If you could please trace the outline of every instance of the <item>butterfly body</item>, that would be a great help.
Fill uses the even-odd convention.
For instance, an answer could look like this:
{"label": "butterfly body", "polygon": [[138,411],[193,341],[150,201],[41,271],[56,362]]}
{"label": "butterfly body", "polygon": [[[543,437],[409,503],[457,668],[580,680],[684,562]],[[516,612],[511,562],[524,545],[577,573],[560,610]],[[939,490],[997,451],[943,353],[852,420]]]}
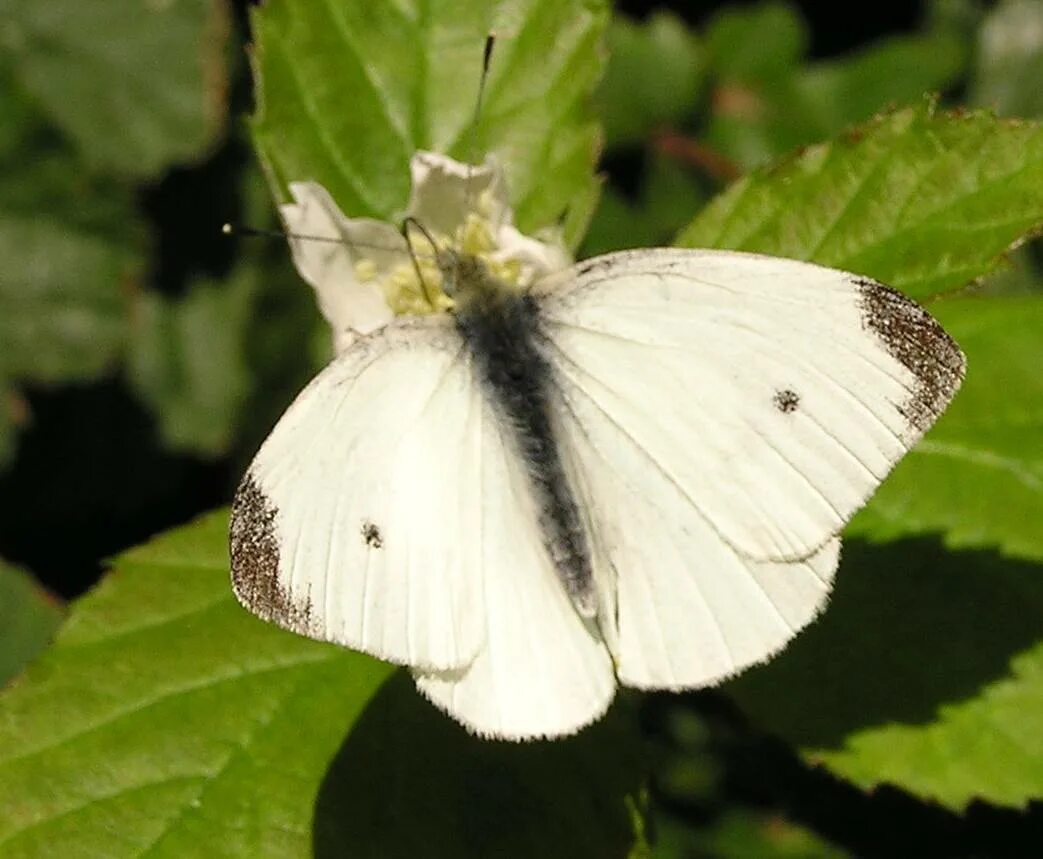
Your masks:
{"label": "butterfly body", "polygon": [[570,597],[585,616],[596,614],[596,599],[587,537],[583,529],[576,498],[564,468],[554,425],[554,371],[547,358],[546,336],[542,329],[537,299],[500,281],[477,259],[443,251],[440,263],[448,290],[457,301],[452,314],[457,329],[478,371],[486,394],[527,469],[545,544]]}

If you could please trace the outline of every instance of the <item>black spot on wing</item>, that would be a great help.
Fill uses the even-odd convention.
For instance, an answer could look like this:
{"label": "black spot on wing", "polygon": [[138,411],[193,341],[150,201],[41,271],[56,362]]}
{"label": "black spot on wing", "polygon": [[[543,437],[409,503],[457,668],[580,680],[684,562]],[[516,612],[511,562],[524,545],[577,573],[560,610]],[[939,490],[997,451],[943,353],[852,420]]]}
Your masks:
{"label": "black spot on wing", "polygon": [[318,632],[310,601],[299,602],[281,584],[278,573],[280,557],[276,526],[279,511],[259,487],[251,474],[247,472],[236,493],[232,507],[230,535],[231,578],[234,592],[243,605],[263,619],[304,635],[315,636]]}
{"label": "black spot on wing", "polygon": [[915,389],[909,400],[899,405],[899,411],[913,428],[922,433],[930,427],[946,407],[963,379],[966,359],[958,346],[933,317],[917,304],[891,288],[868,279],[860,279],[856,281],[860,293],[860,306],[864,326],[873,331],[890,354],[914,375],[917,381]]}
{"label": "black spot on wing", "polygon": [[380,529],[373,523],[369,521],[365,521],[362,526],[361,532],[364,543],[371,548],[380,549],[383,545],[383,538]]}
{"label": "black spot on wing", "polygon": [[791,413],[797,410],[800,399],[799,395],[794,391],[790,389],[784,389],[776,392],[773,399],[774,405],[780,412],[787,413]]}

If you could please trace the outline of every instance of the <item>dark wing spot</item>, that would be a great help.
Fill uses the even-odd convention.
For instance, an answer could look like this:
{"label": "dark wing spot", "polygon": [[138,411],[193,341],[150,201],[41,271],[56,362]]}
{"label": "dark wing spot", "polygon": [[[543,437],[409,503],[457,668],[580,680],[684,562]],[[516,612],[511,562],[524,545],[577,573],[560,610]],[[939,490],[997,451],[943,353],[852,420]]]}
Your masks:
{"label": "dark wing spot", "polygon": [[869,279],[858,279],[856,283],[860,291],[860,306],[864,326],[875,333],[889,353],[915,376],[917,385],[909,400],[899,405],[899,411],[913,428],[921,433],[929,428],[946,407],[963,379],[965,368],[965,357],[957,345],[938,323],[919,305],[892,289]]}
{"label": "dark wing spot", "polygon": [[279,548],[275,525],[279,511],[264,494],[251,475],[247,472],[236,493],[232,507],[230,538],[231,577],[234,592],[242,604],[260,617],[298,633],[311,636],[318,634],[311,604],[305,600],[301,605],[279,582]]}
{"label": "dark wing spot", "polygon": [[784,389],[776,392],[774,396],[773,401],[777,409],[784,413],[791,413],[797,410],[800,399],[799,395],[794,391],[790,389]]}
{"label": "dark wing spot", "polygon": [[372,548],[379,549],[383,547],[383,538],[381,532],[377,526],[371,522],[365,521],[362,526],[361,534],[366,545]]}

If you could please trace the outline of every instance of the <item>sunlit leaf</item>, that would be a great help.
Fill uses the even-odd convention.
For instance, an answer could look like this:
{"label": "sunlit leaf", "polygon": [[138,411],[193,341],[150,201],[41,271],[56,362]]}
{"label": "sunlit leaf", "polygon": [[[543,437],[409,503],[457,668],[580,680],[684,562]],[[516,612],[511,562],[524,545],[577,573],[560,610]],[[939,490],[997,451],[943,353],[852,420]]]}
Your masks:
{"label": "sunlit leaf", "polygon": [[[279,0],[255,10],[255,78],[259,93],[259,111],[254,123],[254,140],[280,198],[285,198],[287,182],[308,179],[323,183],[347,215],[389,218],[405,209],[409,190],[408,160],[418,148],[431,149],[464,160],[492,152],[504,164],[519,224],[526,231],[555,222],[572,200],[590,192],[598,133],[586,103],[601,73],[604,55],[599,42],[607,20],[607,6],[598,0],[512,0],[494,5],[483,0],[362,4]],[[484,41],[491,31],[498,35],[478,122],[475,113]]]}
{"label": "sunlit leaf", "polygon": [[574,856],[581,847],[600,857],[624,856],[635,837],[626,797],[640,786],[631,727],[619,711],[588,732],[563,743],[503,744],[475,739],[422,699],[404,673],[384,687],[393,667],[365,656],[286,633],[251,616],[231,595],[227,564],[227,514],[222,511],[122,555],[100,586],[75,604],[55,643],[14,687],[0,694],[0,852],[5,856],[157,856],[218,855],[230,857],[392,856]]}

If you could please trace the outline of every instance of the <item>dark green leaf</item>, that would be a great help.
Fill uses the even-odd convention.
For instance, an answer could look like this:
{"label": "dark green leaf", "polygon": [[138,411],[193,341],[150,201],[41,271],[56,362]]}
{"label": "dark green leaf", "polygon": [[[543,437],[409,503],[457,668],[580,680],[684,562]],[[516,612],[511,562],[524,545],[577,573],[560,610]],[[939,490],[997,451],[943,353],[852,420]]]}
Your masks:
{"label": "dark green leaf", "polygon": [[43,650],[61,623],[63,612],[56,598],[47,593],[27,572],[0,561],[0,686],[4,685],[19,673],[27,663]]}
{"label": "dark green leaf", "polygon": [[225,452],[233,441],[243,404],[249,394],[250,376],[246,353],[257,272],[254,268],[244,267],[223,282],[198,282],[182,297],[174,300],[150,292],[139,302],[128,359],[130,383],[157,415],[161,435],[168,446],[213,455]]}
{"label": "dark green leaf", "polygon": [[1043,793],[1043,707],[1043,568],[1004,560],[989,552],[950,554],[928,540],[875,547],[849,540],[829,610],[777,658],[728,684],[727,689],[758,722],[798,746],[804,755],[865,788],[887,782],[956,810],[979,798],[1000,805],[1021,806]]}
{"label": "dark green leaf", "polygon": [[651,131],[660,126],[678,124],[693,111],[703,83],[705,59],[701,46],[684,22],[670,13],[658,12],[639,24],[622,17],[616,17],[609,31],[609,63],[597,95],[597,101],[605,132],[606,142],[609,147],[639,142]]}
{"label": "dark green leaf", "polygon": [[126,292],[130,276],[128,252],[108,240],[43,217],[0,216],[0,256],[5,262],[5,272],[0,281],[0,340],[5,345],[0,355],[0,376],[48,381],[91,378],[110,365],[124,342],[128,299]]}
{"label": "dark green leaf", "polygon": [[807,29],[797,9],[790,3],[769,0],[747,8],[728,8],[715,17],[708,27],[707,38],[713,72],[719,78],[746,82],[769,79],[788,74],[802,60],[808,41]]}
{"label": "dark green leaf", "polygon": [[775,60],[770,62],[749,51],[723,56],[717,61],[719,82],[705,141],[749,170],[797,148],[819,142],[853,123],[864,121],[883,109],[918,102],[925,93],[944,91],[954,85],[968,66],[969,38],[950,27],[937,26],[926,33],[891,37],[861,49],[850,55],[807,64],[797,64],[803,53],[805,40],[792,13],[782,13],[783,7],[768,6],[738,14],[737,20],[744,23],[730,38],[746,40],[747,46],[760,44],[748,41],[774,25],[778,32],[763,37],[781,42],[774,50]]}
{"label": "dark green leaf", "polygon": [[836,859],[844,859],[848,854],[828,843],[809,830],[779,816],[740,808],[732,808],[710,823],[696,826],[684,825],[675,818],[667,818],[656,825],[657,840],[653,856],[657,859],[694,859],[698,857],[717,859]]}
{"label": "dark green leaf", "polygon": [[225,113],[227,8],[216,0],[184,0],[138,4],[124,2],[82,3],[71,0],[8,0],[0,10],[0,44],[5,48],[17,78],[35,98],[43,111],[66,133],[93,166],[129,175],[152,176],[171,162],[198,158],[223,127]]}

